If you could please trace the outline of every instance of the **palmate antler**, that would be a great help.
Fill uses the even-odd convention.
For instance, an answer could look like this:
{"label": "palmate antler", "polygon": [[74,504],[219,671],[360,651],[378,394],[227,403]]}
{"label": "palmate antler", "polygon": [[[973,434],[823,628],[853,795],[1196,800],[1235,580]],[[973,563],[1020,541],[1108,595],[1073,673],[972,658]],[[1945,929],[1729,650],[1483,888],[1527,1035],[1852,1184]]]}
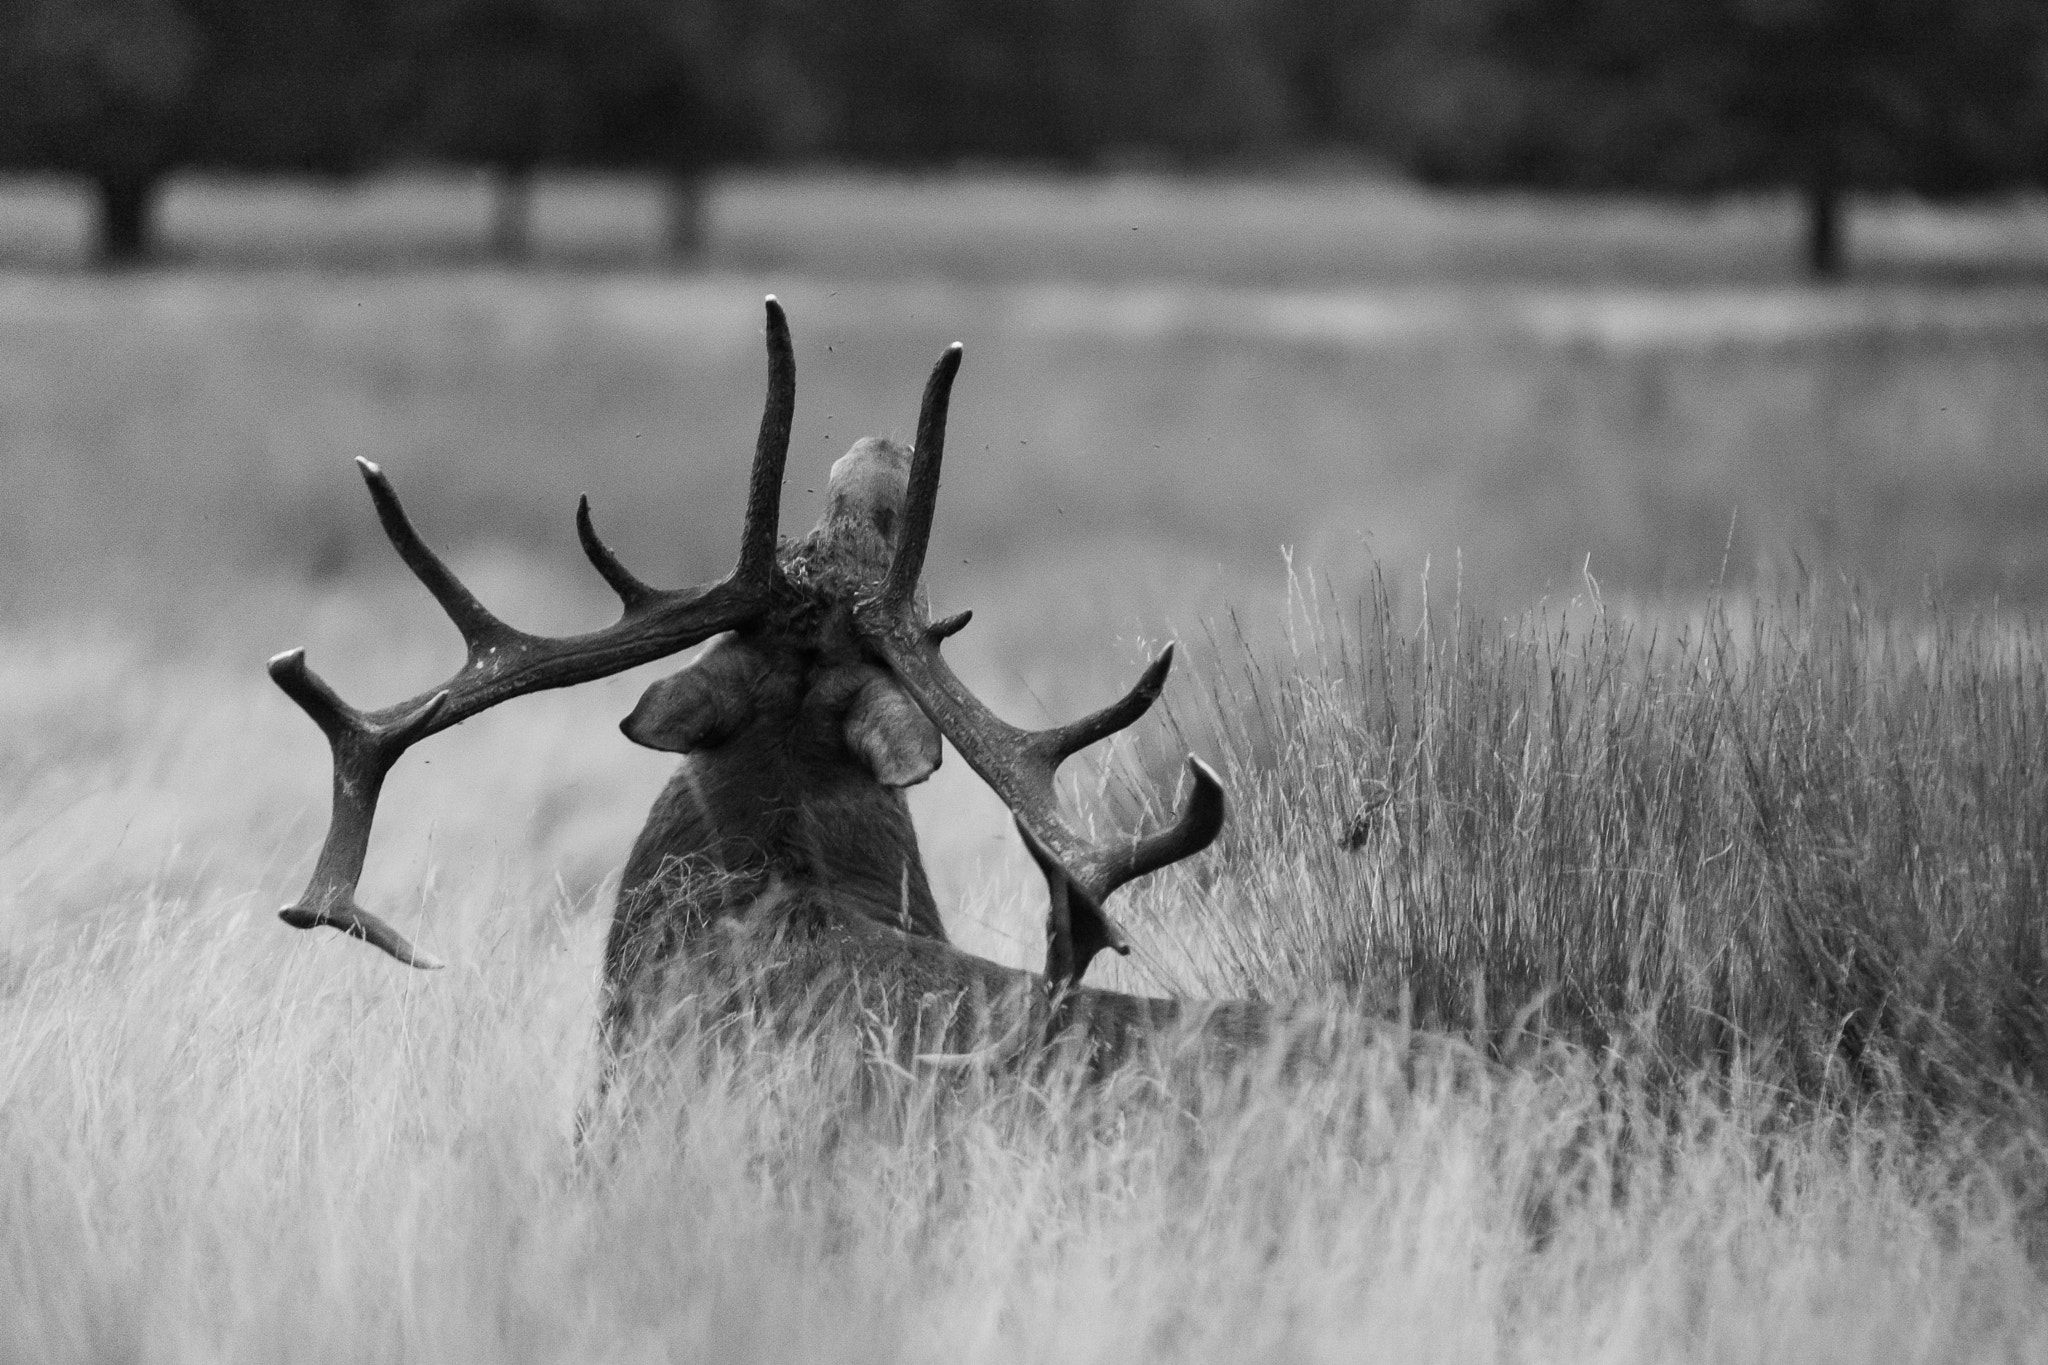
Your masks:
{"label": "palmate antler", "polygon": [[294,928],[329,926],[362,939],[416,968],[442,965],[355,902],[379,792],[391,765],[414,743],[513,697],[604,677],[670,655],[761,618],[786,586],[777,558],[779,502],[794,409],[794,358],[786,317],[772,295],[766,301],[769,370],[767,395],[752,468],[740,553],[732,573],[708,586],[670,591],[652,589],[629,572],[594,533],[587,498],[578,502],[577,529],[585,552],[622,602],[622,617],[610,627],[571,638],[540,637],[515,629],[488,611],[419,537],[382,470],[367,460],[358,461],[389,539],[461,632],[467,647],[466,663],[442,686],[387,708],[365,713],[348,705],[306,664],[302,648],[282,653],[268,662],[271,676],[315,721],[329,738],[333,761],[333,803],[329,828],[311,880],[299,900],[279,913]]}
{"label": "palmate antler", "polygon": [[1122,884],[1201,850],[1217,836],[1225,816],[1223,787],[1213,771],[1192,755],[1187,761],[1191,788],[1174,824],[1132,844],[1093,844],[1072,829],[1060,815],[1055,788],[1056,769],[1067,757],[1135,723],[1159,696],[1173,658],[1167,645],[1122,700],[1076,721],[1041,731],[1022,730],[997,718],[955,675],[940,654],[940,643],[968,623],[966,613],[930,624],[915,599],[935,512],[950,394],[964,351],[957,343],[947,349],[931,373],[922,400],[901,530],[888,574],[879,594],[855,604],[855,629],[968,763],[1009,806],[1050,885],[1045,983],[1055,993],[1077,986],[1093,957],[1106,948],[1128,954],[1128,941],[1103,908],[1103,900]]}

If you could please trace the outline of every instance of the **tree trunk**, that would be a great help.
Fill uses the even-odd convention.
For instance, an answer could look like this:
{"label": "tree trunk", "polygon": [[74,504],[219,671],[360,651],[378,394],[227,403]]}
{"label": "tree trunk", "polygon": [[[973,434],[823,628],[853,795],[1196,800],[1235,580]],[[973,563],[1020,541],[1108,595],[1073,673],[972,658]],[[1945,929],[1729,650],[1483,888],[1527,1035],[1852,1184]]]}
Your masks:
{"label": "tree trunk", "polygon": [[666,176],[664,182],[664,246],[670,261],[682,265],[701,264],[708,244],[708,180],[701,172],[673,171]]}
{"label": "tree trunk", "polygon": [[1847,227],[1845,198],[1838,184],[1826,180],[1818,180],[1807,187],[1804,194],[1805,224],[1805,261],[1810,277],[1821,280],[1838,280],[1844,272]]}
{"label": "tree trunk", "polygon": [[521,262],[529,257],[532,243],[533,189],[533,169],[523,166],[499,166],[494,173],[490,250],[493,257],[503,262]]}
{"label": "tree trunk", "polygon": [[117,269],[145,263],[153,251],[153,216],[160,177],[151,173],[116,173],[99,176],[95,182],[97,214],[94,226],[95,259],[102,268]]}

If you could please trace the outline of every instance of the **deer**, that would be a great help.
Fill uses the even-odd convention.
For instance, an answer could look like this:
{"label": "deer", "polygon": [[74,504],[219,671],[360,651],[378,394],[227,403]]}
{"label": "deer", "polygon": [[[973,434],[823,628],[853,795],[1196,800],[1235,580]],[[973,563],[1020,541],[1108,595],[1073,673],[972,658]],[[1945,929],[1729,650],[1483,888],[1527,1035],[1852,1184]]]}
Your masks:
{"label": "deer", "polygon": [[[782,305],[766,299],[767,386],[734,568],[711,584],[665,590],[644,584],[597,535],[587,495],[574,516],[582,550],[621,603],[617,621],[587,634],[547,638],[515,629],[485,607],[417,533],[387,475],[370,460],[357,460],[385,535],[464,638],[467,659],[446,682],[397,704],[365,712],[343,701],[294,648],[268,661],[271,678],[326,734],[332,755],[332,811],[314,869],[302,895],[278,913],[293,928],[329,927],[421,970],[443,965],[356,901],[381,785],[400,755],[429,736],[517,696],[598,679],[711,642],[694,661],[650,686],[620,727],[630,741],[682,756],[627,856],[604,956],[602,1034],[609,1054],[618,1057],[658,1033],[682,969],[705,966],[751,981],[770,1005],[848,1008],[889,1021],[908,1055],[939,1066],[1010,1057],[1073,1039],[1103,1066],[1176,1031],[1229,1051],[1255,1048],[1271,1031],[1272,1011],[1257,1001],[1206,1002],[1132,995],[1082,984],[1101,952],[1129,953],[1131,941],[1104,904],[1120,886],[1206,849],[1226,821],[1224,786],[1210,766],[1189,755],[1180,807],[1170,822],[1142,838],[1088,839],[1060,813],[1055,772],[1068,757],[1133,725],[1160,696],[1174,655],[1168,643],[1121,699],[1075,721],[1033,731],[1000,720],[952,671],[940,647],[969,623],[971,612],[932,621],[921,582],[939,486],[951,392],[964,352],[957,342],[941,354],[924,389],[912,446],[866,437],[833,465],[819,524],[800,540],[779,536],[779,506],[795,404],[795,353]],[[944,738],[1005,803],[1048,886],[1043,971],[1004,967],[952,945],[931,889],[904,793],[940,766]]]}

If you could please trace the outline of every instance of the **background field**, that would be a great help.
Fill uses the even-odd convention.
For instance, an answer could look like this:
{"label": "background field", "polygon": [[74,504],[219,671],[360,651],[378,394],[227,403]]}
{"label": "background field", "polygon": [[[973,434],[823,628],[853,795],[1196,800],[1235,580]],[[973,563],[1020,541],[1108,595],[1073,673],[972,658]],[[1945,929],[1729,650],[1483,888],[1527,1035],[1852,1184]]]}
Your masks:
{"label": "background field", "polygon": [[[692,1081],[690,1156],[649,1138],[610,1184],[572,1169],[566,1125],[588,1078],[593,973],[612,872],[669,765],[611,729],[658,668],[478,717],[403,764],[386,799],[365,896],[456,966],[430,980],[270,918],[305,875],[325,808],[325,746],[259,667],[294,643],[351,699],[407,696],[456,664],[455,638],[382,542],[350,457],[375,458],[483,597],[524,627],[565,632],[605,620],[607,600],[575,548],[569,511],[587,489],[606,536],[651,580],[703,580],[725,566],[761,395],[759,295],[782,297],[798,337],[799,408],[784,526],[808,526],[825,466],[860,434],[907,434],[925,369],[948,340],[967,342],[931,573],[935,607],[977,611],[956,656],[997,709],[1021,721],[1099,702],[1159,639],[1219,633],[1279,647],[1292,569],[1347,609],[1379,572],[1400,633],[1424,617],[1513,622],[1543,602],[1582,629],[1594,606],[1646,630],[1700,621],[1706,602],[1857,589],[1868,610],[1969,631],[2022,719],[2040,646],[2028,623],[2048,590],[2048,234],[2038,205],[1965,215],[1884,206],[1859,225],[1868,276],[1824,293],[1788,283],[1790,210],[1767,202],[1714,212],[1431,198],[1371,186],[1202,184],[1135,177],[1081,187],[1026,181],[737,181],[716,203],[712,268],[684,277],[637,264],[652,210],[627,187],[547,200],[540,268],[508,274],[465,258],[483,201],[463,187],[409,182],[344,194],[191,184],[171,199],[172,270],[110,279],[72,273],[76,205],[44,185],[0,189],[0,775],[0,1146],[8,1155],[0,1298],[36,1306],[0,1334],[13,1358],[641,1358],[1229,1356],[1951,1358],[2042,1349],[2029,1129],[1906,1140],[1874,1117],[1787,1126],[1766,1096],[1680,1110],[1683,1161],[1592,1121],[1609,1103],[1591,1064],[1489,1093],[1390,1101],[1384,1059],[1361,1062],[1327,1103],[1272,1103],[1186,1161],[1169,1118],[1021,1120],[992,1101],[922,1136],[830,1129],[831,1083],[770,1057]],[[1034,959],[1037,907],[1000,812],[954,759],[915,803],[955,936],[1007,962]],[[1158,916],[1159,948],[1123,978],[1144,989],[1212,979],[1228,943]],[[1640,1198],[1584,1197],[1535,1237],[1522,1206],[1559,1188],[1616,1190],[1622,1166]],[[1279,839],[1327,846],[1344,811],[1303,805]],[[1369,747],[1331,790],[1367,791]]]}

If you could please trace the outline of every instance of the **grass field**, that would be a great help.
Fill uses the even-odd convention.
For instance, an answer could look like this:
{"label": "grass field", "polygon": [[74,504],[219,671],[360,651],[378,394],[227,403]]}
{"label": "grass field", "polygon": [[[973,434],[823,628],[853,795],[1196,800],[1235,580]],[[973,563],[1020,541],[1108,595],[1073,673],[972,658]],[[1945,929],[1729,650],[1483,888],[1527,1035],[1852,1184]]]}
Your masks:
{"label": "grass field", "polygon": [[[2037,1359],[2048,1353],[2047,919],[2042,917],[2048,570],[2048,289],[2031,283],[2036,211],[1875,213],[1866,279],[1822,294],[1777,279],[1772,205],[1691,213],[1127,179],[1088,189],[990,181],[743,183],[719,199],[713,267],[686,277],[633,264],[635,200],[551,200],[557,258],[530,274],[460,260],[468,192],[410,186],[334,202],[191,185],[172,202],[173,270],[100,280],[65,266],[76,205],[37,186],[0,197],[0,727],[0,1360]],[[1127,777],[1185,741],[1226,768],[1235,816],[1222,847],[1131,899],[1146,950],[1119,978],[1136,989],[1251,990],[1385,1012],[1387,1036],[1318,1075],[1177,1093],[900,1085],[879,1105],[842,1047],[706,1046],[653,1110],[578,1156],[569,1131],[591,1076],[596,963],[616,865],[669,765],[612,730],[658,667],[477,717],[401,764],[386,798],[364,898],[455,965],[425,977],[271,917],[304,877],[324,813],[325,746],[259,667],[293,643],[354,700],[407,696],[458,662],[455,638],[382,542],[349,457],[376,458],[482,596],[524,626],[561,632],[605,620],[607,599],[575,549],[569,511],[587,488],[607,537],[650,579],[708,578],[729,554],[761,388],[759,295],[786,301],[798,336],[799,410],[784,525],[808,525],[825,464],[862,433],[907,433],[924,370],[948,340],[968,343],[931,571],[936,609],[977,611],[951,652],[998,709],[1020,720],[1098,703],[1161,637],[1188,645],[1170,717],[1079,789],[1091,809],[1129,812]],[[1033,963],[1039,906],[998,807],[953,760],[914,802],[949,929],[977,952]],[[1402,1054],[1401,1018],[1451,1041],[1418,1065]],[[390,246],[458,241],[396,269]]]}
{"label": "grass field", "polygon": [[[711,261],[720,268],[890,280],[1184,279],[1267,287],[1410,283],[1436,289],[1448,281],[1552,285],[1775,286],[1797,281],[1802,217],[1790,198],[1673,202],[1503,194],[1452,195],[1333,166],[1321,171],[1187,179],[1142,173],[1084,177],[993,170],[973,174],[731,173],[714,181],[708,216]],[[194,264],[389,268],[395,261],[436,267],[476,263],[486,243],[493,203],[484,176],[396,175],[342,182],[183,178],[173,181],[162,207],[164,245],[173,260]],[[1903,200],[1860,200],[1851,211],[1852,264],[1868,278],[2001,283],[2048,274],[2048,205],[2035,196],[1956,209]],[[537,182],[535,253],[544,266],[630,268],[659,263],[663,203],[656,187],[631,179],[558,176]],[[0,263],[74,268],[84,255],[88,206],[75,183],[13,177],[0,204]]]}

